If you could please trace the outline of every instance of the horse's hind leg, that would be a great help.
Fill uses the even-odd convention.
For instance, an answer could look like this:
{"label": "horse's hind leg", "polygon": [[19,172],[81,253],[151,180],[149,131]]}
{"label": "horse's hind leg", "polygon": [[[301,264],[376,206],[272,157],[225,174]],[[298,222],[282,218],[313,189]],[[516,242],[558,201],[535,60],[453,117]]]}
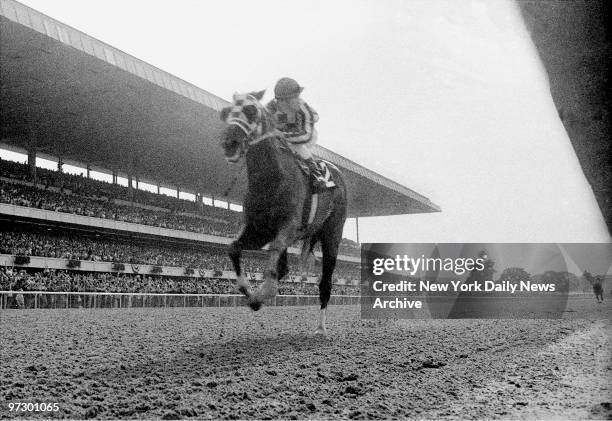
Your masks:
{"label": "horse's hind leg", "polygon": [[336,255],[332,254],[327,254],[324,247],[322,245],[323,253],[323,260],[322,264],[323,268],[322,272],[322,276],[319,283],[320,311],[319,325],[315,331],[315,334],[319,334],[327,337],[326,322],[326,309],[331,296],[332,282],[332,276],[336,263]]}
{"label": "horse's hind leg", "polygon": [[288,269],[288,259],[287,250],[285,250],[280,256],[277,265],[277,280],[279,281],[283,279],[287,274],[289,270]]}
{"label": "horse's hind leg", "polygon": [[344,218],[334,215],[328,219],[324,225],[320,235],[320,239],[322,252],[322,276],[319,283],[320,309],[320,315],[319,324],[314,334],[327,336],[326,323],[326,309],[331,296],[332,282],[332,277],[336,264],[339,245],[342,237],[342,232],[344,224]]}

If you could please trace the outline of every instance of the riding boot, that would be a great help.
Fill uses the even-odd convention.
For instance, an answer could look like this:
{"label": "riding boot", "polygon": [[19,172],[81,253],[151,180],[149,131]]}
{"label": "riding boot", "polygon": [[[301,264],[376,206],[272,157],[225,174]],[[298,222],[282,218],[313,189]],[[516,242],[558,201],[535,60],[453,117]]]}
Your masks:
{"label": "riding boot", "polygon": [[308,166],[310,171],[310,180],[313,193],[319,193],[325,191],[327,188],[325,177],[320,168],[317,164],[313,158],[305,160]]}

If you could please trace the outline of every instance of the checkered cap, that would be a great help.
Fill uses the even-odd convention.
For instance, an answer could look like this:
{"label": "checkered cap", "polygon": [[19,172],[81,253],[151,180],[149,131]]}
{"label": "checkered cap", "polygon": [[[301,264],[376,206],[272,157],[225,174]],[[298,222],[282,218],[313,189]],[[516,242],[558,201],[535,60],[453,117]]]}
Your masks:
{"label": "checkered cap", "polygon": [[297,96],[301,93],[304,88],[299,85],[294,79],[285,77],[279,80],[276,84],[274,89],[275,97],[278,99],[285,99]]}

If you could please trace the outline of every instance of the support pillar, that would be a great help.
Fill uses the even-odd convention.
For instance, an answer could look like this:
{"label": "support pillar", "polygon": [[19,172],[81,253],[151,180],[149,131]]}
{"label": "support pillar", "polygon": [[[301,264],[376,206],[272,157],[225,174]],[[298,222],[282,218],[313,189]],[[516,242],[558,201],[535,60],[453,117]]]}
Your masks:
{"label": "support pillar", "polygon": [[176,196],[178,200],[180,197],[180,186],[177,186],[176,189],[177,194]]}
{"label": "support pillar", "polygon": [[91,168],[90,164],[87,164],[86,169],[86,175],[87,179],[88,179],[92,178],[90,176]]}
{"label": "support pillar", "polygon": [[161,194],[160,185],[161,184],[157,183],[157,194],[159,195]]}
{"label": "support pillar", "polygon": [[128,194],[130,202],[133,202],[134,198],[133,178],[132,171],[133,170],[128,170],[127,178],[128,178]]}
{"label": "support pillar", "polygon": [[57,171],[61,173],[63,172],[63,165],[64,163],[61,157],[59,157],[58,160],[57,167]]}
{"label": "support pillar", "polygon": [[355,217],[356,225],[356,241],[360,246],[359,231],[359,221],[358,216]]}
{"label": "support pillar", "polygon": [[35,147],[29,147],[32,145],[29,145],[28,154],[28,163],[30,180],[35,184],[37,184],[37,177],[36,156],[36,151]]}

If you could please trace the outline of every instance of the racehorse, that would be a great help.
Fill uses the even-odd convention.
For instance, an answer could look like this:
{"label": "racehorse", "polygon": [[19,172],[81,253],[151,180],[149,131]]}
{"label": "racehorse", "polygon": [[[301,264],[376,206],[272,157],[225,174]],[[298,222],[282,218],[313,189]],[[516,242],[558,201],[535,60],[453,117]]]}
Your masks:
{"label": "racehorse", "polygon": [[[228,124],[222,135],[222,144],[226,160],[233,163],[246,159],[248,189],[243,203],[244,225],[238,237],[228,248],[228,253],[236,273],[238,290],[247,298],[248,305],[255,311],[259,310],[265,300],[277,296],[278,282],[288,273],[287,249],[298,240],[303,240],[302,258],[307,257],[318,241],[322,247],[322,274],[319,284],[320,312],[319,324],[314,333],[326,336],[326,310],[331,294],[332,280],[346,216],[347,202],[346,184],[339,170],[333,164],[325,163],[337,187],[316,195],[311,194],[309,176],[301,167],[297,157],[291,150],[282,132],[276,129],[271,115],[260,102],[265,91],[234,95],[232,105],[221,110],[221,120]],[[267,265],[262,286],[255,293],[241,269],[240,258],[242,250],[257,250],[269,244]],[[320,205],[315,209],[310,207],[314,201]]]}
{"label": "racehorse", "polygon": [[583,273],[583,277],[590,283],[593,289],[594,294],[598,303],[603,303],[603,291],[602,280],[601,276],[597,276],[593,277],[586,269]]}

